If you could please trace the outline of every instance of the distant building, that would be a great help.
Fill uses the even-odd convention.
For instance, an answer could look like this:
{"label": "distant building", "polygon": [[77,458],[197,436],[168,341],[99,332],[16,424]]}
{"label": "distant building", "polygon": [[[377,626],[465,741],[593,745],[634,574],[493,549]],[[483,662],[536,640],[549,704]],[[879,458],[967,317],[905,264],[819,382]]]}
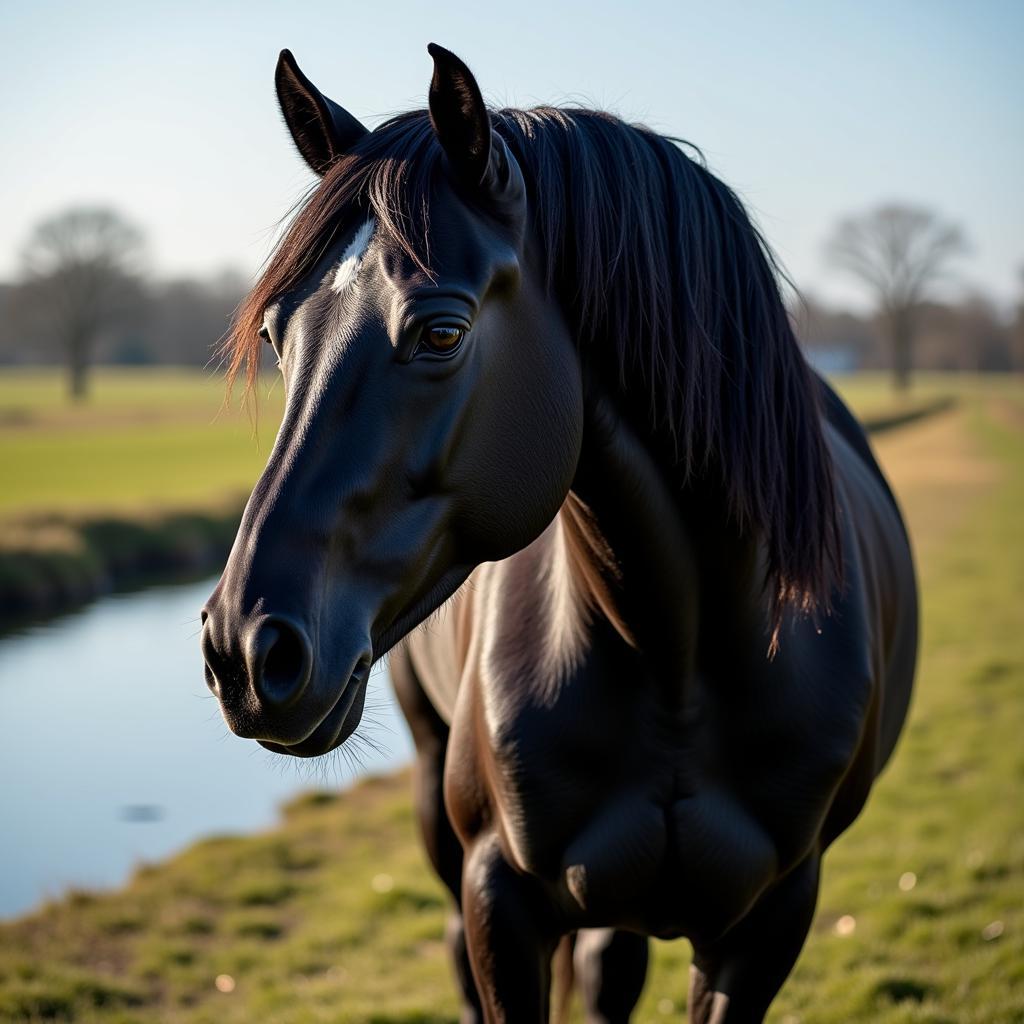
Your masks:
{"label": "distant building", "polygon": [[819,373],[826,376],[845,374],[854,372],[860,368],[861,361],[857,350],[851,346],[827,346],[807,345],[803,347],[805,356],[812,367]]}

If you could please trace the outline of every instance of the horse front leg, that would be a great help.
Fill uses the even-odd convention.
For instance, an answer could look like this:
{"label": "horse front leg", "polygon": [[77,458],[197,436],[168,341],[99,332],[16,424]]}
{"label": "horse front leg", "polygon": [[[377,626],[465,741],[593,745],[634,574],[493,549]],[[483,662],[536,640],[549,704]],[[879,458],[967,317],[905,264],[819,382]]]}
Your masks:
{"label": "horse front leg", "polygon": [[446,928],[446,937],[461,1001],[460,1024],[482,1024],[483,1013],[473,979],[466,948],[465,931],[461,908],[463,852],[444,805],[443,784],[449,729],[429,700],[405,649],[399,647],[393,652],[390,663],[390,672],[396,694],[413,736],[417,752],[414,767],[415,807],[424,845],[432,866],[451,895],[453,904]]}
{"label": "horse front leg", "polygon": [[815,852],[762,895],[747,915],[712,946],[694,949],[688,1004],[691,1024],[761,1024],[769,1006],[790,973],[803,946],[813,918],[817,900],[820,870],[820,854]]}
{"label": "horse front leg", "polygon": [[562,935],[556,926],[553,909],[536,880],[515,871],[505,860],[495,837],[487,835],[481,837],[467,853],[463,874],[462,905],[468,953],[487,1024],[547,1024],[549,1013],[552,956]]}
{"label": "horse front leg", "polygon": [[610,928],[581,930],[578,934],[574,951],[575,974],[583,1001],[586,1024],[627,1024],[642,993],[648,968],[649,944],[646,936]]}

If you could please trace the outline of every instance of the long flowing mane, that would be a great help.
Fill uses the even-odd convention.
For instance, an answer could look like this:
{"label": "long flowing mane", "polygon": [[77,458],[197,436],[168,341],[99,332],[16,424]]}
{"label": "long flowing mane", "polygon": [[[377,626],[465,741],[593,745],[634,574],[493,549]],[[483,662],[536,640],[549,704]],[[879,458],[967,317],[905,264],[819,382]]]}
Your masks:
{"label": "long flowing mane", "polygon": [[[774,259],[734,193],[674,140],[593,110],[542,107],[528,111],[509,109],[492,112],[493,129],[504,139],[522,167],[547,281],[565,309],[582,357],[601,371],[631,411],[647,417],[646,430],[666,443],[681,488],[701,479],[721,487],[727,513],[741,530],[760,530],[767,550],[766,582],[775,630],[787,605],[803,610],[826,606],[842,572],[832,465],[822,432],[817,385],[797,345],[781,298]],[[430,263],[430,198],[443,157],[425,110],[393,117],[335,162],[302,207],[237,317],[226,348],[231,381],[245,367],[251,384],[260,359],[259,330],[266,305],[302,281],[341,232],[367,211],[428,272]]]}

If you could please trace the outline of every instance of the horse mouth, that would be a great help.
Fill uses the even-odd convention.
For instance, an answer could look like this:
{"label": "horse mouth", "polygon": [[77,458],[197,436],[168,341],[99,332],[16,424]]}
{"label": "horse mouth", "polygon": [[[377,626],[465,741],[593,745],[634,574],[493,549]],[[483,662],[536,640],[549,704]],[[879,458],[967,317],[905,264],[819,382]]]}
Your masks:
{"label": "horse mouth", "polygon": [[395,644],[399,642],[421,623],[434,610],[456,592],[470,573],[464,568],[457,567],[450,570],[411,607],[394,619],[389,626],[372,640],[372,654],[367,654],[361,659],[331,708],[312,732],[300,741],[291,744],[259,739],[260,745],[271,752],[304,758],[320,757],[343,744],[357,728],[361,719],[369,675],[373,664],[385,656]]}
{"label": "horse mouth", "polygon": [[258,740],[261,746],[274,753],[303,758],[310,758],[324,755],[344,743],[352,734],[360,723],[371,665],[370,658],[363,658],[341,691],[334,704],[321,721],[305,739],[293,744],[280,743],[267,740]]}

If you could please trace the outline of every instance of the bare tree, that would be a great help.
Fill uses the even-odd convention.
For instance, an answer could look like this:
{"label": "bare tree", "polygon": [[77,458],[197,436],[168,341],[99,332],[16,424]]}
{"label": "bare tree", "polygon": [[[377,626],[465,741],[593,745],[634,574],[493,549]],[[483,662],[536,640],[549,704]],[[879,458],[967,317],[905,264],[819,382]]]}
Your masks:
{"label": "bare tree", "polygon": [[909,205],[887,204],[863,214],[841,220],[827,244],[828,255],[835,265],[855,275],[871,289],[884,325],[892,358],[895,387],[901,390],[909,387],[919,309],[931,286],[944,272],[950,260],[967,249],[966,241],[959,228],[943,221],[934,211]]}
{"label": "bare tree", "polygon": [[69,393],[74,401],[85,398],[90,355],[98,337],[137,306],[140,292],[139,266],[144,252],[143,232],[115,211],[107,208],[71,208],[37,224],[22,251],[22,280],[19,299],[23,314],[63,347],[69,373]]}

